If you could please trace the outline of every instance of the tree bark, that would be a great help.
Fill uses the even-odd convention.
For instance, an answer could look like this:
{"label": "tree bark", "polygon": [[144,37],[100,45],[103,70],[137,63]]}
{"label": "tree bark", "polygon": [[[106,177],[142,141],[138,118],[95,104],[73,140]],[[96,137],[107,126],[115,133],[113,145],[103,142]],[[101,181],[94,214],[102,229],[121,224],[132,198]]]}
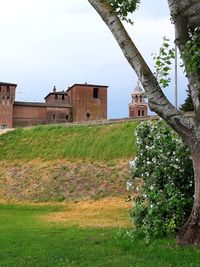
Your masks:
{"label": "tree bark", "polygon": [[196,150],[192,155],[193,167],[194,167],[195,187],[194,202],[193,206],[192,211],[189,218],[186,222],[184,226],[180,229],[178,237],[178,244],[183,245],[194,245],[200,247],[200,156],[199,158],[200,152],[200,146],[199,144]]}

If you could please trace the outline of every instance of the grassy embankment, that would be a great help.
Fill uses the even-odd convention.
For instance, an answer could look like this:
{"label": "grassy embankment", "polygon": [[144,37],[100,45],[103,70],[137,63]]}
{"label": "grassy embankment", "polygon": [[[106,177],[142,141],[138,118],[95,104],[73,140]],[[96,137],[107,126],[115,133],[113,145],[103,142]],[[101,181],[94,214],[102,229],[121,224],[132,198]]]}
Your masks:
{"label": "grassy embankment", "polygon": [[125,184],[128,174],[127,161],[133,158],[135,153],[135,142],[134,131],[137,123],[135,122],[117,124],[100,126],[72,126],[68,127],[58,126],[41,126],[30,129],[19,129],[0,136],[0,198],[18,200],[41,201],[52,201],[73,200],[89,198],[98,198],[106,196],[118,195],[122,195],[126,193]]}
{"label": "grassy embankment", "polygon": [[57,126],[41,126],[30,129],[19,129],[0,136],[0,160],[31,160],[35,159],[50,160],[64,159],[69,160],[75,160],[100,161],[107,161],[132,158],[135,152],[134,131],[136,126],[136,122],[128,122],[130,123],[125,123],[97,126],[73,126],[69,127]]}

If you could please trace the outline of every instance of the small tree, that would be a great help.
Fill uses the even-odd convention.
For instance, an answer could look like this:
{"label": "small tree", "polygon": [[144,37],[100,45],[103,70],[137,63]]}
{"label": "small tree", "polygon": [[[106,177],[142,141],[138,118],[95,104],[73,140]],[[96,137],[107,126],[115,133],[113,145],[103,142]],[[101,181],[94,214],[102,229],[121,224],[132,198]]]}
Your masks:
{"label": "small tree", "polygon": [[199,17],[200,4],[200,0],[168,0],[169,7],[171,15],[171,20],[173,21],[176,35],[175,40],[181,54],[185,68],[192,100],[194,107],[194,117],[187,117],[178,109],[170,103],[159,84],[158,80],[149,67],[141,54],[128,34],[121,20],[128,20],[128,14],[133,13],[140,2],[139,0],[88,0],[90,4],[94,7],[108,27],[116,40],[130,65],[136,73],[146,92],[150,109],[155,112],[169,124],[181,137],[185,145],[187,145],[191,154],[194,169],[195,191],[194,203],[191,214],[179,233],[179,245],[192,244],[200,246],[200,157],[200,15]]}
{"label": "small tree", "polygon": [[146,237],[163,237],[174,234],[186,220],[190,214],[193,200],[193,179],[194,181],[192,163],[188,150],[177,135],[162,121],[154,122],[149,121],[139,124],[136,130],[137,142],[137,154],[134,163],[135,163],[132,172],[133,178],[142,177],[144,182],[135,200],[135,205],[132,214],[135,227],[145,233]]}

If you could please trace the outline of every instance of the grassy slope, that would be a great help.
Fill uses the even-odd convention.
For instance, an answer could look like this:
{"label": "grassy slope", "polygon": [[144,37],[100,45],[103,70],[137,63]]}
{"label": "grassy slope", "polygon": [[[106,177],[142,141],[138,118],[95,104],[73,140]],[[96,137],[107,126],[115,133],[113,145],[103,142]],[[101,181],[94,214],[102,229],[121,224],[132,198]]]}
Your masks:
{"label": "grassy slope", "polygon": [[50,212],[60,211],[64,210],[62,206],[29,206],[1,204],[0,209],[0,267],[30,267],[34,266],[41,267],[87,267],[122,267],[120,266],[149,267],[199,267],[200,250],[189,248],[179,248],[174,245],[174,241],[170,240],[156,240],[148,246],[144,244],[144,240],[134,240],[134,242],[120,237],[119,230],[110,228],[89,228],[67,227],[63,224],[49,224],[40,220],[40,216],[44,216]]}
{"label": "grassy slope", "polygon": [[113,160],[122,158],[125,159],[132,158],[135,152],[134,131],[136,124],[135,122],[131,122],[127,123],[99,126],[75,126],[71,127],[55,126],[41,126],[26,130],[20,129],[8,133],[4,135],[0,136],[0,160],[14,160],[18,159],[23,160],[32,160],[38,158],[45,160],[63,159],[74,160],[82,159],[91,161],[95,160],[104,160],[102,161]]}
{"label": "grassy slope", "polygon": [[136,126],[136,122],[130,122],[111,125],[99,126],[75,126],[71,127],[55,126],[41,126],[30,129],[19,129],[0,136],[0,198],[7,199],[37,201],[54,201],[73,200],[89,198],[98,198],[106,196],[121,195],[127,194],[125,187],[125,183],[128,176],[127,160],[133,158],[135,151],[134,131]]}

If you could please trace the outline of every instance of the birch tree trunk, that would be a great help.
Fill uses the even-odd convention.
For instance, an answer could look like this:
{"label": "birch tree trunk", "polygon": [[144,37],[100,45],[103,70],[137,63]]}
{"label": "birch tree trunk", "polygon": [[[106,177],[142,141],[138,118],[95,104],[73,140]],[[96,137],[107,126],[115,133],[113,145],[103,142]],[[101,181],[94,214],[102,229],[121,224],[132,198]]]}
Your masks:
{"label": "birch tree trunk", "polygon": [[195,187],[194,202],[192,210],[190,216],[183,227],[180,229],[178,237],[178,243],[181,245],[194,245],[200,247],[200,155],[200,147],[198,147],[192,156],[194,170],[195,180]]}
{"label": "birch tree trunk", "polygon": [[[191,95],[195,109],[195,117],[187,117],[178,109],[171,104],[166,97],[160,87],[156,78],[128,34],[116,13],[113,10],[107,0],[88,0],[109,28],[127,60],[136,73],[146,92],[148,99],[150,109],[155,112],[169,124],[181,137],[184,143],[189,147],[193,161],[195,177],[195,190],[194,205],[190,217],[180,231],[178,239],[179,244],[184,245],[192,244],[200,246],[200,76],[199,72],[191,74],[187,73]],[[193,31],[196,27],[200,27],[200,0],[168,0],[170,11],[173,16],[176,33],[176,42],[180,51],[184,50],[186,44],[189,39],[189,30]]]}

